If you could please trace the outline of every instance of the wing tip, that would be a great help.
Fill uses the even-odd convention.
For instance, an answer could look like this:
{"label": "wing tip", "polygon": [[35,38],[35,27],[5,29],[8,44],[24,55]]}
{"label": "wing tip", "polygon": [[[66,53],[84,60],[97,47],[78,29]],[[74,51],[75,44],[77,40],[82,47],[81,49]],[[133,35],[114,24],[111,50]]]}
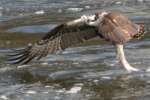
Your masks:
{"label": "wing tip", "polygon": [[8,57],[6,63],[9,64],[22,64],[20,65],[25,64],[27,63],[23,63],[26,58],[27,60],[29,53],[28,54],[29,46],[26,48],[20,49],[16,49],[9,52],[6,56]]}

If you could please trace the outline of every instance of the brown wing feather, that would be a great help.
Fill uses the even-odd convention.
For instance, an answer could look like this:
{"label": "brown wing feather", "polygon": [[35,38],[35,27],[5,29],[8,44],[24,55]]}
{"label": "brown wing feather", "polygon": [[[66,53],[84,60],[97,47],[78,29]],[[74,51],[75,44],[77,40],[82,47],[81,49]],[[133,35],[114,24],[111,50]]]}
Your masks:
{"label": "brown wing feather", "polygon": [[102,22],[99,27],[99,31],[105,39],[110,41],[114,43],[119,43],[121,44],[126,42],[130,40],[134,35],[138,34],[139,27],[138,25],[133,23],[126,17],[117,12],[113,12],[109,13],[108,15],[106,15],[102,21]]}
{"label": "brown wing feather", "polygon": [[28,63],[30,61],[35,58],[40,59],[43,57],[44,57],[49,53],[55,53],[60,50],[64,50],[66,48],[70,46],[72,46],[85,41],[86,40],[90,39],[97,36],[97,31],[95,27],[88,26],[84,24],[83,23],[83,22],[75,24],[70,22],[67,23],[59,25],[46,34],[42,39],[42,40],[37,43],[34,44],[26,47],[25,49],[18,51],[20,50],[15,51],[18,52],[13,55],[11,55],[10,60],[9,58],[10,63],[17,64],[17,63],[24,64]]}

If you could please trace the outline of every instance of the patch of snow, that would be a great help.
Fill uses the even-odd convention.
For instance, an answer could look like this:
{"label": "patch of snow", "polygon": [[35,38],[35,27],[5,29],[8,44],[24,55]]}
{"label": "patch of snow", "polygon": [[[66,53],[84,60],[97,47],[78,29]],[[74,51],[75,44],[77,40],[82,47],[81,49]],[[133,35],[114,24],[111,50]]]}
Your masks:
{"label": "patch of snow", "polygon": [[143,0],[137,0],[137,1],[142,3],[143,2],[145,1]]}
{"label": "patch of snow", "polygon": [[43,65],[48,65],[48,62],[42,62],[44,63],[40,63]]}
{"label": "patch of snow", "polygon": [[64,11],[62,9],[58,9],[58,13],[62,13]]}
{"label": "patch of snow", "polygon": [[100,81],[98,80],[93,80],[94,83],[98,83]]}
{"label": "patch of snow", "polygon": [[77,93],[83,88],[80,86],[74,86],[76,87],[72,87],[69,91],[66,91],[66,93],[72,93],[70,94]]}
{"label": "patch of snow", "polygon": [[62,93],[66,91],[65,89],[61,89],[56,92],[61,93]]}
{"label": "patch of snow", "polygon": [[8,100],[8,97],[4,95],[1,95],[0,98],[4,100]]}
{"label": "patch of snow", "polygon": [[54,98],[57,100],[61,100],[61,97],[55,96]]}
{"label": "patch of snow", "polygon": [[41,93],[45,94],[48,94],[50,92],[47,91],[45,91]]}
{"label": "patch of snow", "polygon": [[36,94],[38,92],[31,90],[26,91],[27,94]]}
{"label": "patch of snow", "polygon": [[149,68],[145,70],[147,71],[145,72],[150,72],[150,68]]}
{"label": "patch of snow", "polygon": [[86,7],[85,5],[85,9],[90,9],[91,7],[87,5]]}
{"label": "patch of snow", "polygon": [[122,2],[121,1],[117,1],[117,2],[114,3],[118,5],[122,4]]}
{"label": "patch of snow", "polygon": [[29,67],[31,65],[21,65],[17,66],[18,69],[23,68]]}
{"label": "patch of snow", "polygon": [[105,76],[103,76],[102,79],[111,79],[111,77]]}
{"label": "patch of snow", "polygon": [[69,8],[66,10],[73,12],[79,12],[83,10],[83,8]]}
{"label": "patch of snow", "polygon": [[36,11],[35,14],[40,15],[44,14],[46,12],[43,10],[39,10],[41,11]]}

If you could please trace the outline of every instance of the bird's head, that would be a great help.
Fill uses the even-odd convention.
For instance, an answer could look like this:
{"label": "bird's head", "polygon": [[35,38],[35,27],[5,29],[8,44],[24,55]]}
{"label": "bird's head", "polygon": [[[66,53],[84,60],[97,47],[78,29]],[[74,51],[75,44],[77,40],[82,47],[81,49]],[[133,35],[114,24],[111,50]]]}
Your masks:
{"label": "bird's head", "polygon": [[102,19],[103,21],[104,16],[108,14],[109,13],[104,11],[102,12],[96,12],[95,14],[87,16],[85,15],[81,16],[80,20],[82,21],[80,22],[83,22],[87,24],[88,25],[94,26],[98,26],[99,24],[100,22],[101,24]]}
{"label": "bird's head", "polygon": [[[102,11],[101,12],[97,12],[93,15],[90,17],[89,17],[88,21],[90,26],[92,23],[94,26],[98,26],[101,22],[105,16],[106,14],[107,16],[108,12]],[[90,23],[91,23],[91,24],[90,25]]]}
{"label": "bird's head", "polygon": [[96,12],[95,15],[95,20],[101,19],[105,18],[103,17],[108,14],[108,12],[102,11],[98,12]]}

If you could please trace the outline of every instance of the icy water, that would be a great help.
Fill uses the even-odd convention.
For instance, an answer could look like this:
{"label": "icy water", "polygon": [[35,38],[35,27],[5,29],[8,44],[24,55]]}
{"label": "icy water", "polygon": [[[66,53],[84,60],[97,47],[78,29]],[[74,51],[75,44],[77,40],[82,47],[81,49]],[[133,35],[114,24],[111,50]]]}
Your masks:
{"label": "icy water", "polygon": [[[149,100],[150,98],[150,0],[81,0],[14,0],[0,0],[0,69],[0,100]],[[120,11],[126,15],[132,20],[137,23],[144,23],[146,26],[147,34],[143,38],[139,40],[135,40],[125,44],[125,53],[129,62],[135,67],[140,69],[143,71],[139,72],[129,73],[117,62],[115,54],[115,48],[111,44],[101,41],[103,40],[97,41],[94,40],[77,46],[66,49],[63,53],[56,55],[49,55],[39,61],[34,61],[27,65],[10,65],[5,63],[6,58],[5,54],[12,50],[11,49],[25,46],[28,42],[34,42],[38,40],[48,31],[58,24],[62,22],[70,20],[79,16],[83,14],[89,14],[99,10],[116,10]]]}

